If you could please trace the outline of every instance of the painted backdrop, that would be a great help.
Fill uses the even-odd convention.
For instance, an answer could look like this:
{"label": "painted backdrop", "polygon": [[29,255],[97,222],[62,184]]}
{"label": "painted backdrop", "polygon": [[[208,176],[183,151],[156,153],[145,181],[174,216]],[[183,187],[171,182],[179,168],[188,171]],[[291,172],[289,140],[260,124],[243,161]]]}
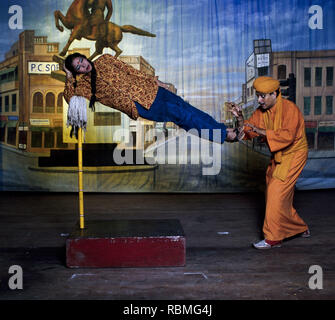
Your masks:
{"label": "painted backdrop", "polygon": [[[281,1],[255,0],[228,1],[224,0],[78,0],[77,4],[87,5],[89,18],[94,16],[99,8],[104,17],[111,13],[110,21],[118,26],[131,25],[151,33],[154,37],[123,32],[123,38],[118,46],[122,52],[119,59],[146,73],[156,76],[174,92],[196,107],[206,112],[229,127],[235,126],[234,119],[224,104],[230,100],[240,104],[247,119],[258,106],[252,84],[257,75],[270,75],[280,80],[283,94],[297,104],[304,115],[309,149],[308,162],[297,184],[298,189],[335,188],[335,83],[334,79],[335,57],[335,3],[331,1],[285,0]],[[1,25],[0,42],[0,190],[77,191],[77,140],[70,137],[66,123],[67,105],[62,95],[64,84],[59,64],[60,55],[74,29],[66,28],[62,19],[74,2],[70,0],[15,0],[1,1],[0,16]],[[103,105],[97,105],[95,113],[88,111],[88,124],[84,147],[84,187],[87,192],[236,192],[263,190],[265,169],[270,156],[266,145],[259,140],[221,145],[211,143],[184,132],[171,123],[156,123],[143,120],[135,121]],[[95,41],[83,38],[72,41],[67,53],[78,51],[90,56],[95,52]],[[105,47],[102,52],[115,55],[115,51]],[[55,15],[63,29],[56,27]]]}

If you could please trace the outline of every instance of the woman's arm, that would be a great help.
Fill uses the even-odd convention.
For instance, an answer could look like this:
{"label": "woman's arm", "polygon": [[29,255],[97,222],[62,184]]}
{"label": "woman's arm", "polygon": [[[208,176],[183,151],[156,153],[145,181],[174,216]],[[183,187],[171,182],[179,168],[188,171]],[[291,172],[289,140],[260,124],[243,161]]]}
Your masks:
{"label": "woman's arm", "polygon": [[100,65],[108,66],[106,65],[112,65],[117,68],[121,71],[127,73],[131,75],[135,75],[135,76],[149,79],[154,80],[155,77],[138,70],[122,61],[109,54],[104,54],[94,61],[96,65],[97,61]]}
{"label": "woman's arm", "polygon": [[64,91],[63,96],[68,104],[71,98],[75,93],[74,83],[75,81],[73,76],[71,72],[63,65],[63,70],[65,71],[66,75],[66,79]]}

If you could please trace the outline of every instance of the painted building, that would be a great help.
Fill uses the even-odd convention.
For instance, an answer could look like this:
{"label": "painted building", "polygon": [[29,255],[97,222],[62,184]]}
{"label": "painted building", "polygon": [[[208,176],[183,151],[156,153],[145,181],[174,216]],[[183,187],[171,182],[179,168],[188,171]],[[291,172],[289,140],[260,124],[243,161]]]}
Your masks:
{"label": "painted building", "polygon": [[[19,40],[15,42],[5,56],[5,60],[0,63],[0,143],[30,153],[50,153],[50,150],[59,149],[75,149],[76,139],[69,139],[69,133],[65,127],[67,105],[63,97],[64,83],[53,76],[59,69],[58,63],[53,61],[53,57],[59,53],[59,43],[49,42],[46,36],[36,36],[34,30],[25,30],[19,36]],[[97,103],[96,112],[89,112],[90,133],[93,138],[86,141],[90,143],[120,143],[129,148],[144,149],[156,139],[152,133],[156,125],[154,122],[143,119],[134,121],[120,112]],[[141,56],[122,56],[118,59],[150,75],[155,76],[155,69]],[[132,144],[126,139],[114,134],[119,128],[130,132]],[[67,53],[79,52],[90,57],[90,48],[74,48]],[[176,93],[176,88],[170,83],[170,90]],[[171,124],[164,124],[164,127],[171,126]]]}
{"label": "painted building", "polygon": [[5,60],[0,63],[1,83],[0,95],[1,133],[1,143],[15,147],[26,152],[39,153],[49,152],[52,149],[74,148],[75,146],[63,143],[62,129],[63,105],[63,93],[64,85],[60,82],[50,77],[52,71],[58,70],[58,64],[52,61],[52,56],[58,52],[60,44],[47,41],[47,37],[43,36],[35,36],[34,30],[25,30],[19,35],[19,39],[11,48],[5,56]]}
{"label": "painted building", "polygon": [[[335,58],[335,50],[301,51],[290,51],[272,52],[270,43],[265,40],[254,40],[262,43],[263,45],[270,44],[270,49],[263,49],[263,52],[256,52],[257,47],[254,44],[254,51],[248,59],[246,63],[246,83],[244,84],[245,98],[244,109],[245,117],[248,118],[257,106],[257,103],[252,84],[255,78],[262,75],[269,75],[281,81],[287,80],[292,73],[296,79],[295,98],[295,102],[298,106],[304,115],[309,146],[310,150],[335,150],[335,112],[334,103],[335,89],[334,80]],[[281,88],[283,93],[288,87],[283,85]],[[257,59],[261,55],[264,59]]]}

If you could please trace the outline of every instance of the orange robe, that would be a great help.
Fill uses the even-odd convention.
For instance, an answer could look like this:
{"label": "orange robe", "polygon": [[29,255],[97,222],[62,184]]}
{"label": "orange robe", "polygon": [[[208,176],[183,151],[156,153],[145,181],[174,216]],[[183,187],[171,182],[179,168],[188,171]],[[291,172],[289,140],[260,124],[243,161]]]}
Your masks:
{"label": "orange robe", "polygon": [[[266,210],[263,231],[266,240],[278,241],[306,231],[308,227],[298,214],[293,205],[294,188],[297,180],[303,169],[306,163],[308,154],[308,148],[305,131],[305,127],[303,115],[297,106],[292,102],[282,98],[281,123],[280,128],[274,129],[276,112],[279,112],[277,104],[268,110],[268,116],[270,120],[265,121],[264,111],[258,108],[246,122],[244,131],[245,135],[244,139],[251,139],[259,135],[254,132],[247,132],[251,128],[247,126],[247,122],[266,131],[266,140],[272,156],[266,172]],[[278,164],[277,155],[280,155],[279,160]]]}

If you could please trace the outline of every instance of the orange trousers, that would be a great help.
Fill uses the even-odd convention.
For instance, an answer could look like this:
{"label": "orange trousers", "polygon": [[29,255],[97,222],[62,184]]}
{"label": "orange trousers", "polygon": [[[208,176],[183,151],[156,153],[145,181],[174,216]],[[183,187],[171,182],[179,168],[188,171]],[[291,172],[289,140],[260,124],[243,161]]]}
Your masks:
{"label": "orange trousers", "polygon": [[273,159],[267,168],[266,177],[266,210],[263,231],[265,239],[274,241],[278,241],[302,233],[308,229],[308,227],[298,214],[293,205],[294,190],[296,182],[304,167],[307,160],[308,152],[304,150],[302,151],[297,151],[292,159],[289,171],[285,181],[280,180],[272,177],[272,175],[276,165]]}

